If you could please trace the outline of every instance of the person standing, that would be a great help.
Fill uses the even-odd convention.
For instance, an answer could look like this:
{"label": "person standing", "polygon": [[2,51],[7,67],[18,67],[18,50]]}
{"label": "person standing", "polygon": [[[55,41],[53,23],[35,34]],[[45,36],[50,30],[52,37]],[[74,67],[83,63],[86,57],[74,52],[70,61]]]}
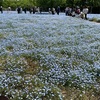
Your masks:
{"label": "person standing", "polygon": [[68,8],[70,7],[66,7],[65,10],[65,14],[67,17],[68,13]]}
{"label": "person standing", "polygon": [[33,7],[32,12],[33,10],[33,14],[35,14],[36,10],[36,7]]}
{"label": "person standing", "polygon": [[1,5],[0,8],[1,13],[3,13],[3,9]]}
{"label": "person standing", "polygon": [[51,12],[51,8],[48,9],[49,15]]}
{"label": "person standing", "polygon": [[75,13],[78,15],[81,13],[80,7],[78,6],[77,5]]}
{"label": "person standing", "polygon": [[73,15],[71,14],[72,10],[73,9],[68,7],[68,16],[69,16]]}
{"label": "person standing", "polygon": [[33,11],[33,8],[31,6],[29,9],[30,15]]}
{"label": "person standing", "polygon": [[18,7],[17,9],[17,13],[20,14],[21,12],[21,7]]}
{"label": "person standing", "polygon": [[84,7],[83,10],[84,15],[85,13],[85,19],[87,19],[87,15],[89,10],[88,7]]}
{"label": "person standing", "polygon": [[52,15],[56,14],[55,13],[55,8],[52,8]]}
{"label": "person standing", "polygon": [[11,7],[8,7],[8,11],[11,11]]}
{"label": "person standing", "polygon": [[7,9],[7,13],[9,13],[11,11],[11,7],[8,7]]}
{"label": "person standing", "polygon": [[59,15],[60,9],[59,5],[57,8],[57,15]]}
{"label": "person standing", "polygon": [[25,6],[23,10],[24,12],[26,15],[27,10]]}

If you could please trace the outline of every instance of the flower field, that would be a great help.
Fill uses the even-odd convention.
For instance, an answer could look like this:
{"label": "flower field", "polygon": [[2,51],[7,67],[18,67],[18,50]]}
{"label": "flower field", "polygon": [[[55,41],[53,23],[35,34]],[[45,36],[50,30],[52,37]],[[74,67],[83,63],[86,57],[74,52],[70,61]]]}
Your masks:
{"label": "flower field", "polygon": [[13,100],[100,100],[100,24],[98,23],[92,22],[78,18],[71,17],[62,15],[52,15],[26,14],[7,13],[3,14],[0,14],[0,95],[4,95]]}

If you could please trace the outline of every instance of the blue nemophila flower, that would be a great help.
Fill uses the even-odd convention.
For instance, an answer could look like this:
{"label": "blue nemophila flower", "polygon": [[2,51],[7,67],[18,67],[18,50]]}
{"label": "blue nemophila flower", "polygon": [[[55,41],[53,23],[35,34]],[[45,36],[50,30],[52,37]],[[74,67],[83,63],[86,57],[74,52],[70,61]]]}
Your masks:
{"label": "blue nemophila flower", "polygon": [[[25,14],[27,15],[22,14],[20,15],[14,14],[10,14],[6,16],[0,15],[1,20],[0,21],[0,81],[0,94],[11,95],[10,97],[11,99],[15,98],[17,100],[25,99],[34,100],[41,100],[41,98],[54,100],[54,98],[58,98],[55,100],[63,100],[63,97],[60,90],[59,85],[64,86],[80,86],[83,90],[87,85],[87,87],[91,86],[90,84],[94,85],[94,87],[98,89],[99,86],[98,83],[99,81],[97,80],[99,73],[98,69],[100,64],[100,25],[96,23],[95,24],[91,22],[77,18],[68,17],[64,16],[59,16],[43,15],[41,18],[41,15],[33,15]],[[85,91],[81,91],[84,93],[85,95]],[[82,96],[82,94],[79,95]],[[36,61],[37,63],[34,62]]]}

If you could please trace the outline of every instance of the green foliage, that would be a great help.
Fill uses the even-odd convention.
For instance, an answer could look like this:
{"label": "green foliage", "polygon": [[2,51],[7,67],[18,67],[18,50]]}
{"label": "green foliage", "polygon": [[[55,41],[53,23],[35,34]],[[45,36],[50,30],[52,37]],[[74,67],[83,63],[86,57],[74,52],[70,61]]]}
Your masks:
{"label": "green foliage", "polygon": [[3,0],[5,1],[1,0],[0,0],[0,4],[4,6],[2,7],[8,8],[6,7],[10,6],[14,9],[19,6],[24,7],[28,7],[37,6],[45,8],[45,9],[51,7],[51,8],[54,7],[61,6],[59,7],[72,6],[70,7],[75,6],[82,6],[87,5],[88,6],[99,7],[100,5],[100,4],[99,0],[94,0],[96,1],[92,0],[87,0],[89,1],[83,0]]}
{"label": "green foliage", "polygon": [[4,38],[4,35],[0,33],[0,39]]}
{"label": "green foliage", "polygon": [[37,6],[45,8],[45,9],[50,7],[50,8],[54,7],[61,6],[65,5],[66,1],[67,0],[37,0],[36,3],[37,1]]}
{"label": "green foliage", "polygon": [[2,2],[3,7],[6,8],[10,6],[12,9],[16,9],[18,6],[25,7],[34,6],[36,4],[35,0],[6,0]]}
{"label": "green foliage", "polygon": [[8,51],[12,51],[13,50],[13,46],[7,46],[6,48]]}

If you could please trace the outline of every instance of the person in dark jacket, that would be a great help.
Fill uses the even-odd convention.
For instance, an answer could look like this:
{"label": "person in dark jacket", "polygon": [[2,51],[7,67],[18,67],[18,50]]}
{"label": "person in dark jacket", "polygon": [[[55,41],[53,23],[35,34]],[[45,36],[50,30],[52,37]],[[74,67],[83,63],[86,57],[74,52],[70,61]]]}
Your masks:
{"label": "person in dark jacket", "polygon": [[36,11],[36,7],[33,7],[33,13],[34,15]]}
{"label": "person in dark jacket", "polygon": [[27,10],[24,6],[23,12],[24,10],[25,15],[27,11]]}
{"label": "person in dark jacket", "polygon": [[57,8],[57,13],[59,16],[60,9],[59,5]]}
{"label": "person in dark jacket", "polygon": [[22,13],[21,12],[21,7],[18,7],[17,10],[18,14]]}
{"label": "person in dark jacket", "polygon": [[3,9],[1,5],[0,8],[0,12],[3,13]]}

